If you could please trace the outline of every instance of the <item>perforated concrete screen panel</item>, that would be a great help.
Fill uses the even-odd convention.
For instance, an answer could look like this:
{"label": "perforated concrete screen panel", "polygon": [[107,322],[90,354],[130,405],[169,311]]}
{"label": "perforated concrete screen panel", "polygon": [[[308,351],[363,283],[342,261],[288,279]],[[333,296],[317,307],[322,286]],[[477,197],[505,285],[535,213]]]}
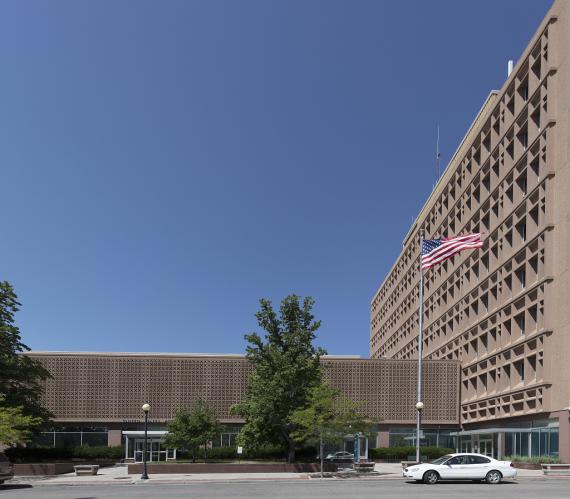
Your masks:
{"label": "perforated concrete screen panel", "polygon": [[[241,421],[230,413],[230,407],[241,399],[246,390],[248,377],[252,369],[243,356],[83,353],[31,353],[27,354],[43,363],[54,377],[45,383],[45,402],[58,421],[74,422],[101,421],[117,422],[141,419],[141,402],[148,402],[152,408],[152,419],[159,422],[171,419],[179,407],[191,407],[198,398],[208,401],[222,422]],[[348,397],[362,404],[363,413],[373,422],[413,423],[415,416],[417,363],[410,361],[376,360],[352,358],[327,358],[323,360],[326,379]],[[427,361],[425,367],[426,385],[424,421],[440,424],[457,424],[459,415],[459,363],[452,361]]]}

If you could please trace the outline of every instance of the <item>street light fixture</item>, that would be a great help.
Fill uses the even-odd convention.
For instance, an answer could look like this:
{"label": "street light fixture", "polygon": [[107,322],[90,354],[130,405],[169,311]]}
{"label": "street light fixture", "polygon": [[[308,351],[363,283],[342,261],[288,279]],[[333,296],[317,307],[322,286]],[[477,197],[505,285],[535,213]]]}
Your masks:
{"label": "street light fixture", "polygon": [[150,410],[150,405],[146,402],[142,407],[145,417],[145,430],[144,437],[143,460],[143,472],[140,478],[144,480],[150,479],[147,472],[147,445],[148,423],[148,414]]}

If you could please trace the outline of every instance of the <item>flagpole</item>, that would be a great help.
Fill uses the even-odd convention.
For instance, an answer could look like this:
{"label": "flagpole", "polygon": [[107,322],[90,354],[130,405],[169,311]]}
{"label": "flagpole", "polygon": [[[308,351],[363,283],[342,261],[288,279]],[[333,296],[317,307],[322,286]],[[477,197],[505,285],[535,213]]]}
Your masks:
{"label": "flagpole", "polygon": [[422,395],[422,378],[423,334],[423,282],[424,278],[422,266],[422,259],[421,257],[423,248],[424,236],[423,230],[420,234],[419,270],[420,274],[419,289],[419,322],[418,345],[418,367],[417,390],[417,398],[416,409],[417,413],[416,418],[416,462],[420,463],[420,446],[421,424],[421,417],[423,408]]}

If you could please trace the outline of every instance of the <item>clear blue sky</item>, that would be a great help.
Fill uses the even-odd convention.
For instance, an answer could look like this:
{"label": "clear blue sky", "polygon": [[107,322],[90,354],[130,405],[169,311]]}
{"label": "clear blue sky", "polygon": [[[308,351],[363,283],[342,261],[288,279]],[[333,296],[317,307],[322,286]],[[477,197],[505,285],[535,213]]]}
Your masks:
{"label": "clear blue sky", "polygon": [[35,350],[244,352],[244,334],[257,329],[254,316],[261,296],[276,302],[291,292],[316,298],[316,314],[323,322],[317,342],[333,354],[368,354],[370,300],[401,249],[402,239],[434,184],[436,124],[440,123],[442,162],[446,164],[491,89],[500,88],[506,76],[507,60],[518,58],[550,5],[550,0],[314,1],[18,1],[0,3],[0,155],[1,209],[0,278],[12,282],[24,306],[17,318],[25,341]]}

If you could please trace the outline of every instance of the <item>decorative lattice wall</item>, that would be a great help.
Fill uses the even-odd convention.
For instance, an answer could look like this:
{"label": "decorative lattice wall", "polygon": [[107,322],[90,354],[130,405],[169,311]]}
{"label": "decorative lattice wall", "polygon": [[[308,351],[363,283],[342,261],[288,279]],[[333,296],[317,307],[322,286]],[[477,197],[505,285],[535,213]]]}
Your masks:
{"label": "decorative lattice wall", "polygon": [[[222,422],[240,421],[230,414],[230,407],[241,399],[245,392],[251,367],[243,356],[182,356],[160,355],[31,353],[29,355],[39,360],[51,373],[53,378],[45,383],[45,402],[58,421],[83,422],[140,420],[142,402],[151,403],[153,420],[167,420],[172,418],[178,408],[192,406],[199,398],[208,402]],[[412,361],[353,359],[326,359],[325,377],[349,398],[363,404],[363,413],[374,422],[413,423],[415,415],[417,364]],[[425,421],[440,424],[457,424],[459,416],[459,364],[451,361],[425,361]]]}

